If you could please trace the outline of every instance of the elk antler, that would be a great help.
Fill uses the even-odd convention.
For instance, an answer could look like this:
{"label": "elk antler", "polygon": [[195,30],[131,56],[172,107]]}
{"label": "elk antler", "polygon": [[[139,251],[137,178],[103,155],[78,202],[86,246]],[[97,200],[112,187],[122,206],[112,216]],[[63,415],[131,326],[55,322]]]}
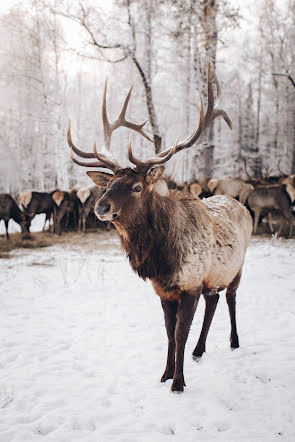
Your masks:
{"label": "elk antler", "polygon": [[[199,123],[197,128],[190,136],[159,153],[155,156],[143,162],[133,156],[130,139],[128,148],[129,160],[136,165],[136,170],[146,173],[153,165],[162,164],[169,160],[174,154],[193,145],[204,131],[217,117],[221,116],[232,129],[232,124],[228,115],[221,105],[221,91],[219,83],[213,67],[212,63],[207,63],[207,89],[208,99],[206,112],[205,115],[202,101],[200,98],[200,106]],[[118,118],[114,122],[110,123],[107,116],[106,105],[107,82],[106,80],[104,89],[103,100],[102,113],[104,136],[104,148],[109,151],[112,133],[118,128],[122,126],[133,130],[139,133],[150,141],[152,141],[150,137],[144,132],[143,128],[146,123],[138,124],[133,123],[126,120],[126,111],[131,95],[132,85],[128,93]],[[98,153],[94,142],[94,152],[84,152],[77,148],[72,142],[70,126],[70,121],[67,136],[68,143],[71,149],[71,158],[75,163],[85,167],[102,167],[110,169],[114,172],[122,167],[117,161],[109,158],[109,156],[102,153]],[[97,158],[99,161],[89,163],[80,161],[74,158],[73,152],[83,158]],[[216,100],[214,100],[213,85],[214,81],[216,88]]]}
{"label": "elk antler", "polygon": [[[225,110],[221,106],[221,91],[219,83],[212,64],[208,62],[207,65],[207,86],[208,100],[206,112],[205,116],[202,100],[200,98],[200,106],[199,123],[197,129],[193,132],[191,136],[181,141],[175,145],[171,146],[145,162],[142,162],[134,157],[131,150],[131,146],[129,143],[129,158],[131,162],[136,165],[136,169],[146,170],[150,165],[161,164],[167,161],[176,153],[193,145],[208,126],[212,123],[214,119],[220,116],[224,118],[229,127],[232,128],[231,120]],[[213,81],[215,82],[216,88],[216,103],[214,102]]]}
{"label": "elk antler", "polygon": [[[143,129],[143,128],[146,123],[138,124],[126,120],[126,113],[132,90],[132,85],[130,88],[118,118],[110,124],[107,116],[106,105],[107,83],[107,79],[104,88],[102,110],[102,114],[104,138],[104,148],[108,150],[110,149],[111,138],[114,131],[120,127],[125,127],[137,132],[147,139],[152,142],[152,140]],[[101,167],[110,169],[114,171],[121,167],[117,161],[109,158],[107,155],[97,152],[96,145],[94,144],[93,152],[84,152],[77,148],[73,143],[71,135],[70,119],[69,121],[67,136],[67,140],[71,150],[71,159],[77,164],[86,167]],[[97,158],[100,162],[90,162],[90,163],[77,160],[74,156],[73,152],[82,158]]]}
{"label": "elk antler", "polygon": [[107,83],[106,79],[104,90],[103,99],[102,114],[104,133],[104,141],[105,147],[109,150],[110,146],[111,138],[113,131],[122,126],[133,130],[139,133],[144,137],[153,143],[153,140],[144,132],[143,128],[147,121],[141,124],[137,124],[127,121],[125,117],[133,86],[131,86],[128,93],[124,103],[123,107],[119,116],[113,123],[109,123],[106,110],[106,103]]}
{"label": "elk antler", "polygon": [[129,137],[128,152],[129,159],[132,163],[136,165],[135,169],[144,173],[146,173],[153,165],[162,164],[169,160],[173,155],[176,151],[178,140],[178,138],[175,144],[164,157],[160,157],[155,156],[144,162],[141,161],[133,156],[131,145],[131,137]]}

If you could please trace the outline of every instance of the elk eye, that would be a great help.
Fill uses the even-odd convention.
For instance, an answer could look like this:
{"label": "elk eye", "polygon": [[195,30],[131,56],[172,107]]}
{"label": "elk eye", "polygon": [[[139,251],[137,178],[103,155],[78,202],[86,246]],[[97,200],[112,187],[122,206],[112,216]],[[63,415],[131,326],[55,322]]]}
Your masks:
{"label": "elk eye", "polygon": [[141,192],[142,188],[141,185],[136,185],[133,189],[132,188],[133,192],[137,192],[137,193]]}

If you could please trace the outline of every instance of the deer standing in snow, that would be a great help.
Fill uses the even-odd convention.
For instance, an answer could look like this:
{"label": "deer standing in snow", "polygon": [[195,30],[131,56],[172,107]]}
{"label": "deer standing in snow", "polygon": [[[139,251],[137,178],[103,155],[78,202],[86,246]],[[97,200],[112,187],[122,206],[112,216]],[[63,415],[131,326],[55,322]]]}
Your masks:
{"label": "deer standing in snow", "polygon": [[[129,159],[136,167],[122,168],[119,163],[106,154],[98,153],[95,143],[93,152],[83,152],[73,144],[69,124],[68,139],[73,161],[82,166],[109,169],[113,174],[97,171],[88,171],[88,176],[100,187],[106,189],[104,195],[96,202],[95,213],[100,220],[112,222],[116,228],[120,237],[122,246],[128,257],[132,268],[143,279],[150,279],[155,291],[161,299],[168,339],[168,353],[166,367],[161,380],[173,379],[171,390],[175,392],[182,392],[185,385],[183,370],[184,350],[192,320],[201,294],[205,296],[206,306],[201,335],[192,356],[201,357],[205,349],[206,339],[219,297],[219,291],[227,288],[226,295],[231,323],[231,348],[240,347],[236,326],[235,301],[242,270],[246,250],[250,240],[252,228],[252,219],[247,209],[237,201],[227,196],[216,196],[201,200],[176,192],[172,192],[165,196],[159,194],[154,189],[164,170],[163,164],[178,152],[193,145],[214,119],[221,116],[231,128],[231,120],[220,105],[220,87],[212,66],[208,64],[207,75],[208,104],[205,114],[201,100],[199,124],[191,136],[168,148],[144,162],[136,158],[133,154],[130,141],[128,147]],[[122,125],[129,128],[150,139],[143,129],[144,124],[135,124],[126,120],[125,115],[131,92],[130,89],[119,117],[115,122],[109,123],[106,112],[106,84],[104,89],[103,106],[104,140],[105,146],[109,145],[112,132]],[[97,158],[94,162],[81,161],[75,158],[74,153],[83,158]],[[217,103],[214,103],[213,81],[216,87]]]}

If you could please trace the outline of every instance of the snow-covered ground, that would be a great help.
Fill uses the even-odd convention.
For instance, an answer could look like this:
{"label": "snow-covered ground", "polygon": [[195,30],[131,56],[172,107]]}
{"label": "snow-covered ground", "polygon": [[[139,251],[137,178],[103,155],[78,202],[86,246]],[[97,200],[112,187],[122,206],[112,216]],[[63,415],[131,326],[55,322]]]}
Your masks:
{"label": "snow-covered ground", "polygon": [[182,395],[170,393],[171,380],[162,385],[159,381],[166,362],[167,339],[161,306],[149,283],[144,283],[132,272],[121,250],[115,232],[108,233],[85,234],[85,246],[77,247],[74,240],[70,243],[37,250],[19,250],[12,252],[10,259],[1,259],[0,288],[0,326],[1,346],[0,369],[0,442],[16,441],[99,442],[224,441],[228,442],[295,440],[295,279],[294,274],[295,240],[254,238],[248,252],[237,300],[238,329],[241,347],[233,352],[229,347],[229,320],[225,298],[222,294],[207,341],[207,352],[198,364],[192,360],[191,353],[198,339],[204,307],[203,299],[200,301],[187,343],[184,368],[187,387]]}

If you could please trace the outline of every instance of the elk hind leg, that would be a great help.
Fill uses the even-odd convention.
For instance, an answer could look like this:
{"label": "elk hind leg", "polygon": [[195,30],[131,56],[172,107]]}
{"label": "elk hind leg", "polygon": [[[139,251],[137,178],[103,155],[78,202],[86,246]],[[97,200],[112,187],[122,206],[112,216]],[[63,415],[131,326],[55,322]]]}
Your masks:
{"label": "elk hind leg", "polygon": [[219,294],[215,294],[211,295],[204,295],[205,301],[206,303],[203,324],[200,336],[197,344],[192,354],[194,359],[200,358],[206,350],[206,341],[209,330],[217,305],[219,298]]}
{"label": "elk hind leg", "polygon": [[226,298],[228,306],[231,324],[231,333],[230,338],[231,348],[234,349],[239,347],[239,340],[237,332],[236,319],[236,292],[240,282],[241,276],[241,271],[239,271],[239,272],[229,286],[228,286],[226,294]]}

